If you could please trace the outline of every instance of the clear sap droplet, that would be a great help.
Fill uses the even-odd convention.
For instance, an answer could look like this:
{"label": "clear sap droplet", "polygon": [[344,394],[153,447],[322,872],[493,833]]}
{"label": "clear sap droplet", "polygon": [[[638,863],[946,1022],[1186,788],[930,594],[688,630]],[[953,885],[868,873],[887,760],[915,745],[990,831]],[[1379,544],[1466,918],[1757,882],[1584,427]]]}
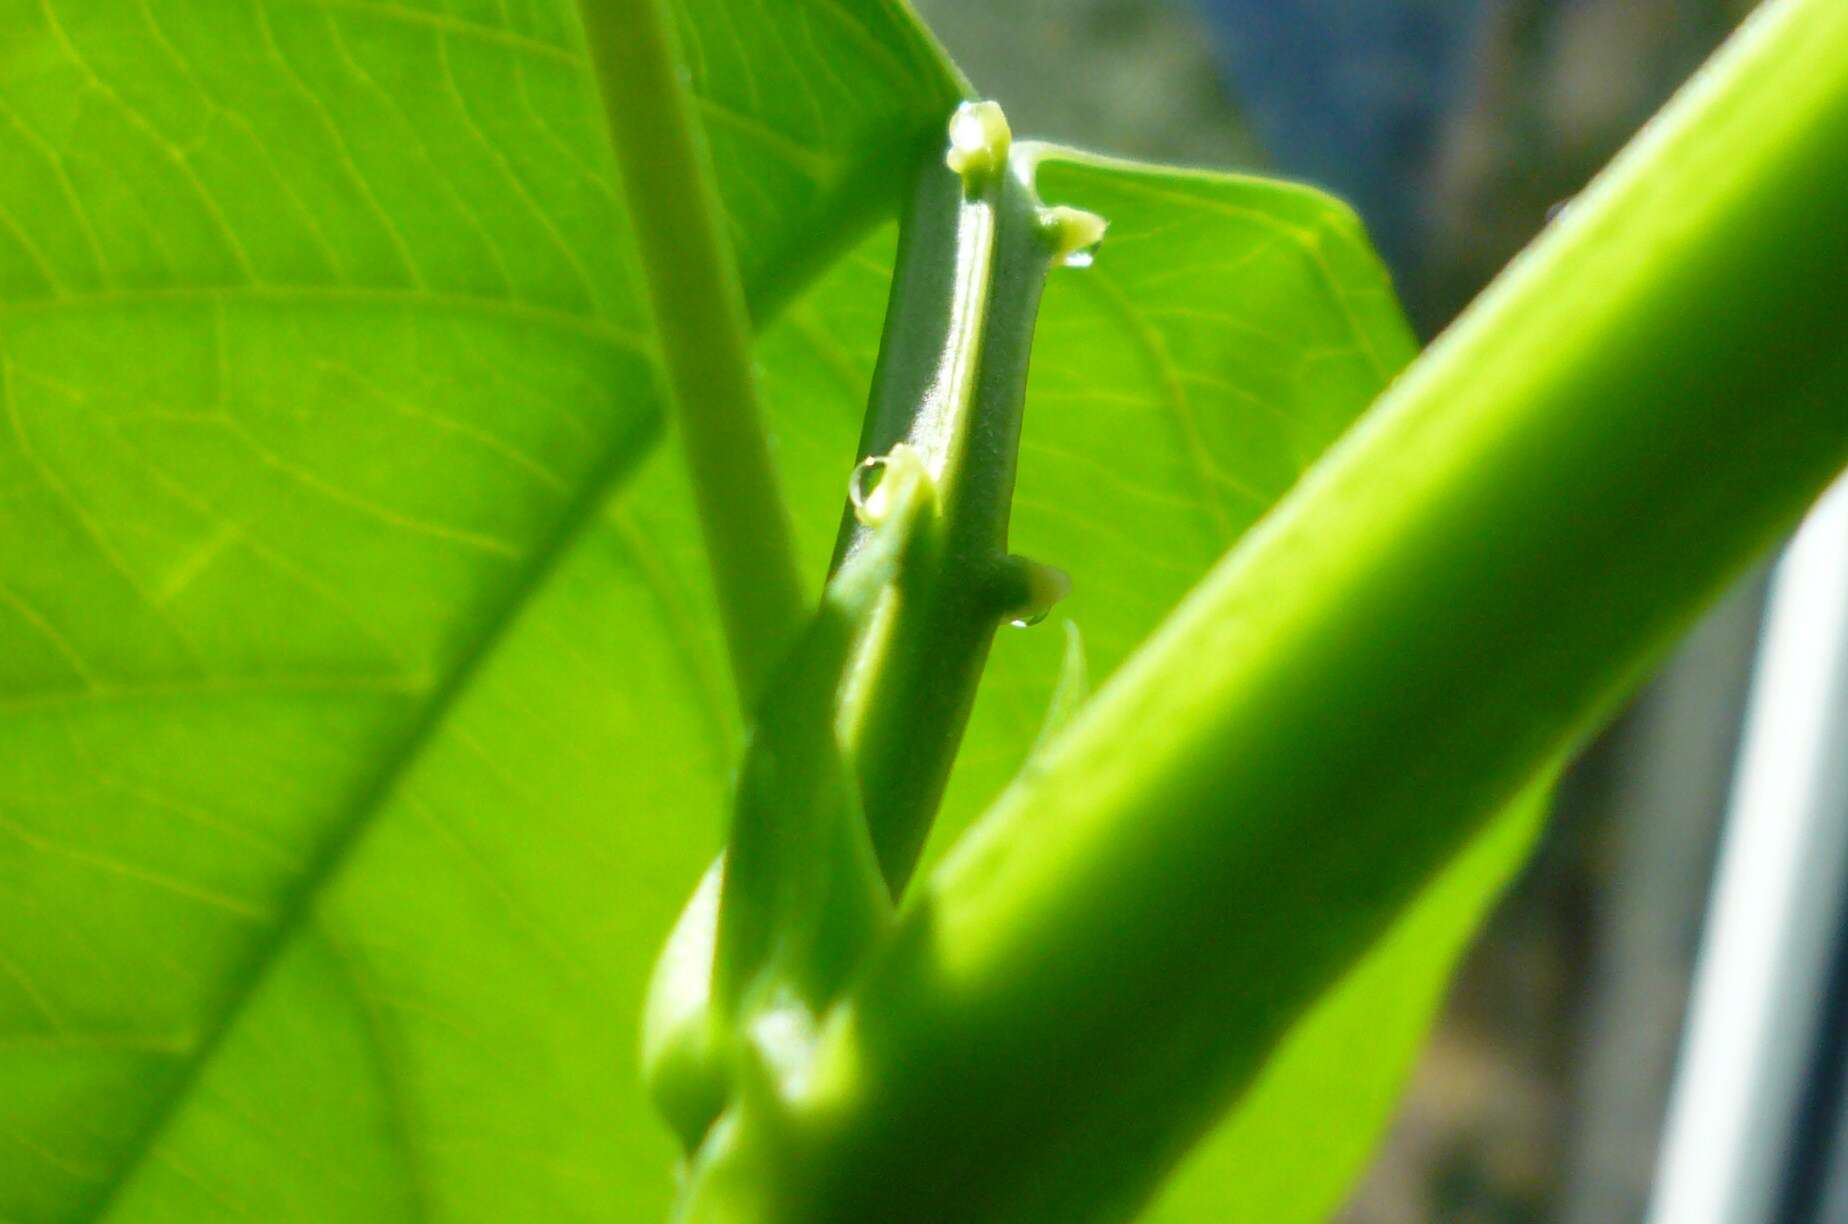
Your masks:
{"label": "clear sap droplet", "polygon": [[876,526],[884,517],[889,499],[881,493],[889,461],[886,457],[870,457],[856,467],[850,479],[849,496],[857,520],[865,526]]}
{"label": "clear sap droplet", "polygon": [[1569,210],[1575,197],[1568,197],[1550,204],[1545,215],[1545,220],[1549,223],[1556,221]]}
{"label": "clear sap droplet", "polygon": [[1008,622],[1011,627],[1022,629],[1034,627],[1046,621],[1050,615],[1052,609],[1048,608],[1026,616],[1013,618]]}
{"label": "clear sap droplet", "polygon": [[1072,268],[1087,268],[1093,264],[1097,247],[1093,246],[1084,248],[1067,253],[1060,261],[1060,266]]}

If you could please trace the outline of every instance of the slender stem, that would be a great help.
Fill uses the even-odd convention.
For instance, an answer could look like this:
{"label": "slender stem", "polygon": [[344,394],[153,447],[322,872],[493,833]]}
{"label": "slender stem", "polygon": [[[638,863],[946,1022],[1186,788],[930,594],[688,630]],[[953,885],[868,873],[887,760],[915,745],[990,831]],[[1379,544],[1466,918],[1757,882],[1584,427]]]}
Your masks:
{"label": "slender stem", "polygon": [[580,10],[652,304],[663,366],[698,504],[740,701],[748,711],[797,631],[807,602],[796,561],[789,515],[772,465],[750,365],[750,326],[732,252],[727,241],[701,130],[694,119],[666,0],[580,0]]}
{"label": "slender stem", "polygon": [[[745,1067],[789,1062],[793,1017],[804,1030],[861,963],[912,866],[942,789],[995,628],[1005,614],[1062,593],[1046,570],[1004,552],[1031,338],[1044,277],[1071,244],[1095,242],[1103,222],[1080,210],[1042,208],[1032,187],[1033,153],[1011,158],[1006,122],[994,103],[966,103],[952,116],[948,139],[927,150],[904,221],[887,327],[856,472],[827,591],[757,712],[738,783],[728,853],[685,907],[656,969],[644,1020],[644,1072],[656,1104],[692,1150],[701,1143],[721,1109],[751,1095]],[[775,1017],[768,1043],[754,1035],[747,995]],[[858,785],[841,790],[842,748],[853,755]]]}
{"label": "slender stem", "polygon": [[[1031,160],[1010,154],[1004,126],[995,138],[994,165],[980,174],[960,173],[947,164],[941,146],[927,154],[906,210],[882,342],[860,445],[861,457],[881,455],[903,441],[920,451],[936,483],[939,509],[925,548],[864,640],[845,695],[838,727],[858,769],[866,816],[883,872],[896,895],[912,870],[939,802],[997,626],[1022,599],[1026,565],[1005,552],[1029,357],[1043,284],[1057,254],[1056,240],[1031,183]],[[844,515],[836,561],[850,554],[867,535],[851,514]],[[958,113],[972,115],[993,104],[976,104]]]}
{"label": "slender stem", "polygon": [[1213,572],[911,898],[891,943],[832,1013],[804,1085],[771,1107],[740,1111],[707,1146],[686,1200],[688,1220],[1120,1218],[1252,1077],[1296,1016],[1351,965],[1455,848],[1544,764],[1585,733],[1714,591],[1785,528],[1848,457],[1848,7],[1837,0],[1772,0],[1552,229]]}

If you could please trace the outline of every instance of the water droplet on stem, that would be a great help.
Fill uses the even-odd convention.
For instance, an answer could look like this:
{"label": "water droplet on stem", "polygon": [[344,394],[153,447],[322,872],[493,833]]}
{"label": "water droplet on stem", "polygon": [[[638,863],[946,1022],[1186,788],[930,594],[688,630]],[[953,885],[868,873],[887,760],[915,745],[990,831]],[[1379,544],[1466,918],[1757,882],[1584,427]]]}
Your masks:
{"label": "water droplet on stem", "polygon": [[849,483],[849,500],[853,507],[856,519],[865,526],[876,526],[884,517],[889,507],[889,497],[881,493],[890,461],[881,455],[865,459],[854,470]]}

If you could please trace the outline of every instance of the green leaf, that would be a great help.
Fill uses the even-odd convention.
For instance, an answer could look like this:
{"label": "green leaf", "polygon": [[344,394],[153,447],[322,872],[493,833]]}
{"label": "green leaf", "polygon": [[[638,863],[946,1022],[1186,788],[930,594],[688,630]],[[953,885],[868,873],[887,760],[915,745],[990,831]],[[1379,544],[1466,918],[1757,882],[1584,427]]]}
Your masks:
{"label": "green leaf", "polygon": [[[0,1218],[649,1218],[670,1200],[673,1145],[642,1099],[634,1054],[642,985],[673,914],[713,849],[737,741],[686,496],[658,451],[652,350],[573,7],[559,0],[453,5],[375,0],[268,0],[247,5],[5,1],[0,22],[0,708]],[[773,17],[761,4],[696,0],[684,30],[750,302],[765,311],[884,203],[862,184],[950,107],[956,83],[906,15],[872,0],[827,0]]]}

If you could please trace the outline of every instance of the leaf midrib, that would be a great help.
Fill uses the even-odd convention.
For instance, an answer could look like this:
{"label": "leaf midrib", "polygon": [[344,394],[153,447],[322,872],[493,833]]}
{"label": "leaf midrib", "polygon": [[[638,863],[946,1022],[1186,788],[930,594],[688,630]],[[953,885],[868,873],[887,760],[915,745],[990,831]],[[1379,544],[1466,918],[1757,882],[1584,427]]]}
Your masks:
{"label": "leaf midrib", "polygon": [[659,410],[645,416],[613,444],[551,534],[534,552],[504,598],[485,618],[482,630],[433,689],[414,725],[386,756],[369,785],[313,860],[281,907],[273,930],[252,952],[244,968],[228,981],[217,1015],[203,1028],[197,1043],[167,1095],[124,1154],[114,1175],[99,1189],[87,1219],[104,1220],[214,1060],[220,1047],[283,953],[301,931],[324,887],[337,875],[465,693],[500,644],[617,487],[638,468],[662,433]]}

